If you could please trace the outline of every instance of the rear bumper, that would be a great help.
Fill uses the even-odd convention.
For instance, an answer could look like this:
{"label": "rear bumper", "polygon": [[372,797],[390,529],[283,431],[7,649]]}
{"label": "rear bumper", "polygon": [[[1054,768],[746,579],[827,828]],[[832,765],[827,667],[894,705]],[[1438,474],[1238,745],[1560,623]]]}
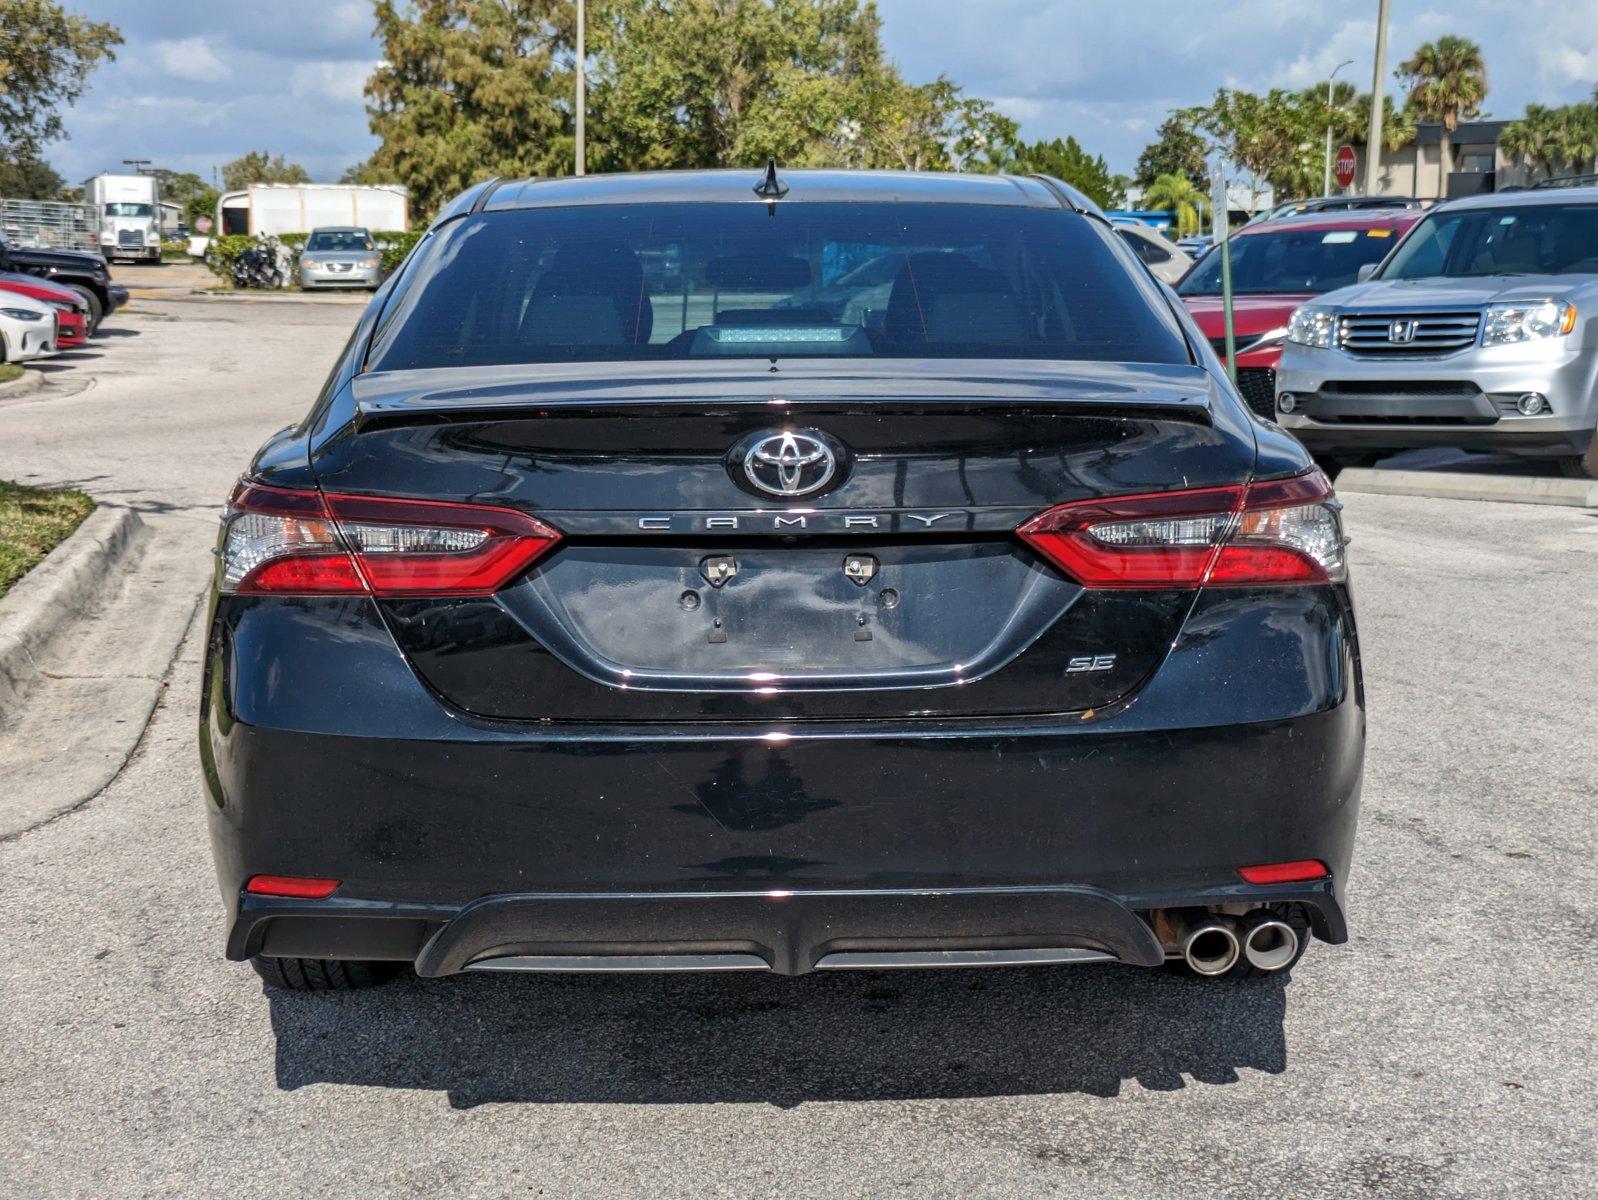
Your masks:
{"label": "rear bumper", "polygon": [[[423,974],[444,974],[497,958],[742,956],[743,965],[789,973],[841,965],[835,955],[931,955],[1079,949],[1147,966],[1164,956],[1143,913],[1162,908],[1297,900],[1309,909],[1318,937],[1344,940],[1342,898],[1356,825],[1364,742],[1364,708],[1347,593],[1332,588],[1203,596],[1178,646],[1132,702],[1103,713],[1030,718],[834,722],[541,725],[480,720],[449,710],[419,683],[367,600],[225,603],[212,626],[201,740],[213,846],[229,923],[228,954],[411,959]],[[242,885],[258,872],[340,879],[340,890],[325,902],[246,897]],[[1330,879],[1309,885],[1246,886],[1238,866],[1308,858],[1327,863]]]}
{"label": "rear bumper", "polygon": [[1320,937],[1336,943],[1347,939],[1344,916],[1330,880],[1313,884],[1254,887],[1238,884],[1210,889],[1118,895],[1087,887],[767,890],[655,893],[542,893],[495,895],[460,907],[344,899],[305,901],[246,896],[228,935],[227,957],[240,960],[256,955],[410,961],[424,978],[473,970],[641,970],[770,971],[791,976],[816,970],[1119,961],[1140,966],[1158,966],[1168,955],[1144,914],[1154,910],[1271,902],[1304,904]]}

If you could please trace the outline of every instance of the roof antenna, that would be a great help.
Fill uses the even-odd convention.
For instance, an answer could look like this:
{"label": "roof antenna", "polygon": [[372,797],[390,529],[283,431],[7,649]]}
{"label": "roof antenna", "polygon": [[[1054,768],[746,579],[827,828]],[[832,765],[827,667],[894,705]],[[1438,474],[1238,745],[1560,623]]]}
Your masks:
{"label": "roof antenna", "polygon": [[768,164],[764,177],[753,189],[757,196],[765,200],[774,215],[775,203],[789,192],[789,186],[778,177],[775,157],[768,159]]}

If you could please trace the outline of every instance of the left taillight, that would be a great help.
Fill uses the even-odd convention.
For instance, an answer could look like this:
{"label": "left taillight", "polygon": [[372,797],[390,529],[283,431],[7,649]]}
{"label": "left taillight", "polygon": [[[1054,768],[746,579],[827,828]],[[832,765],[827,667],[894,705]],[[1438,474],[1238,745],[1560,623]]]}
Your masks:
{"label": "left taillight", "polygon": [[1346,580],[1343,533],[1336,500],[1324,474],[1317,470],[1301,476],[1246,484],[1070,502],[1045,511],[1022,525],[1016,533],[1051,563],[1085,587],[1109,589],[1179,588],[1328,583]]}
{"label": "left taillight", "polygon": [[559,532],[525,513],[500,507],[448,502],[351,496],[244,483],[236,488],[223,521],[220,590],[240,594],[368,594],[380,596],[470,596],[491,594],[518,576],[559,541]]}

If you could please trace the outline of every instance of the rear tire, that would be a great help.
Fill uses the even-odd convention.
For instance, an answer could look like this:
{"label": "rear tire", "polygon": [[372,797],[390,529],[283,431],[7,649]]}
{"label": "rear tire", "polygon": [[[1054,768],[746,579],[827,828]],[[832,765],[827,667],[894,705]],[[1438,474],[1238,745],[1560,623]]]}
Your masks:
{"label": "rear tire", "polygon": [[349,991],[377,986],[390,980],[400,973],[403,964],[395,962],[350,960],[329,960],[256,956],[250,960],[252,966],[268,986],[293,991]]}
{"label": "rear tire", "polygon": [[67,286],[81,297],[88,309],[86,320],[86,336],[94,336],[104,316],[104,308],[99,299],[90,289],[79,285],[69,284]]}

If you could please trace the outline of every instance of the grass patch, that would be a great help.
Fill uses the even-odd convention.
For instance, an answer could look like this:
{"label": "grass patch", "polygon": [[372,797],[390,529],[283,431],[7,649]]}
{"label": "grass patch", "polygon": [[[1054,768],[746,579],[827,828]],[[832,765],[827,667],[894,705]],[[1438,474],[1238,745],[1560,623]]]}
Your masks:
{"label": "grass patch", "polygon": [[22,377],[23,373],[23,368],[17,364],[0,363],[0,384],[11,382]]}
{"label": "grass patch", "polygon": [[0,596],[4,595],[15,582],[76,529],[95,507],[92,499],[81,492],[64,489],[40,489],[0,480]]}

